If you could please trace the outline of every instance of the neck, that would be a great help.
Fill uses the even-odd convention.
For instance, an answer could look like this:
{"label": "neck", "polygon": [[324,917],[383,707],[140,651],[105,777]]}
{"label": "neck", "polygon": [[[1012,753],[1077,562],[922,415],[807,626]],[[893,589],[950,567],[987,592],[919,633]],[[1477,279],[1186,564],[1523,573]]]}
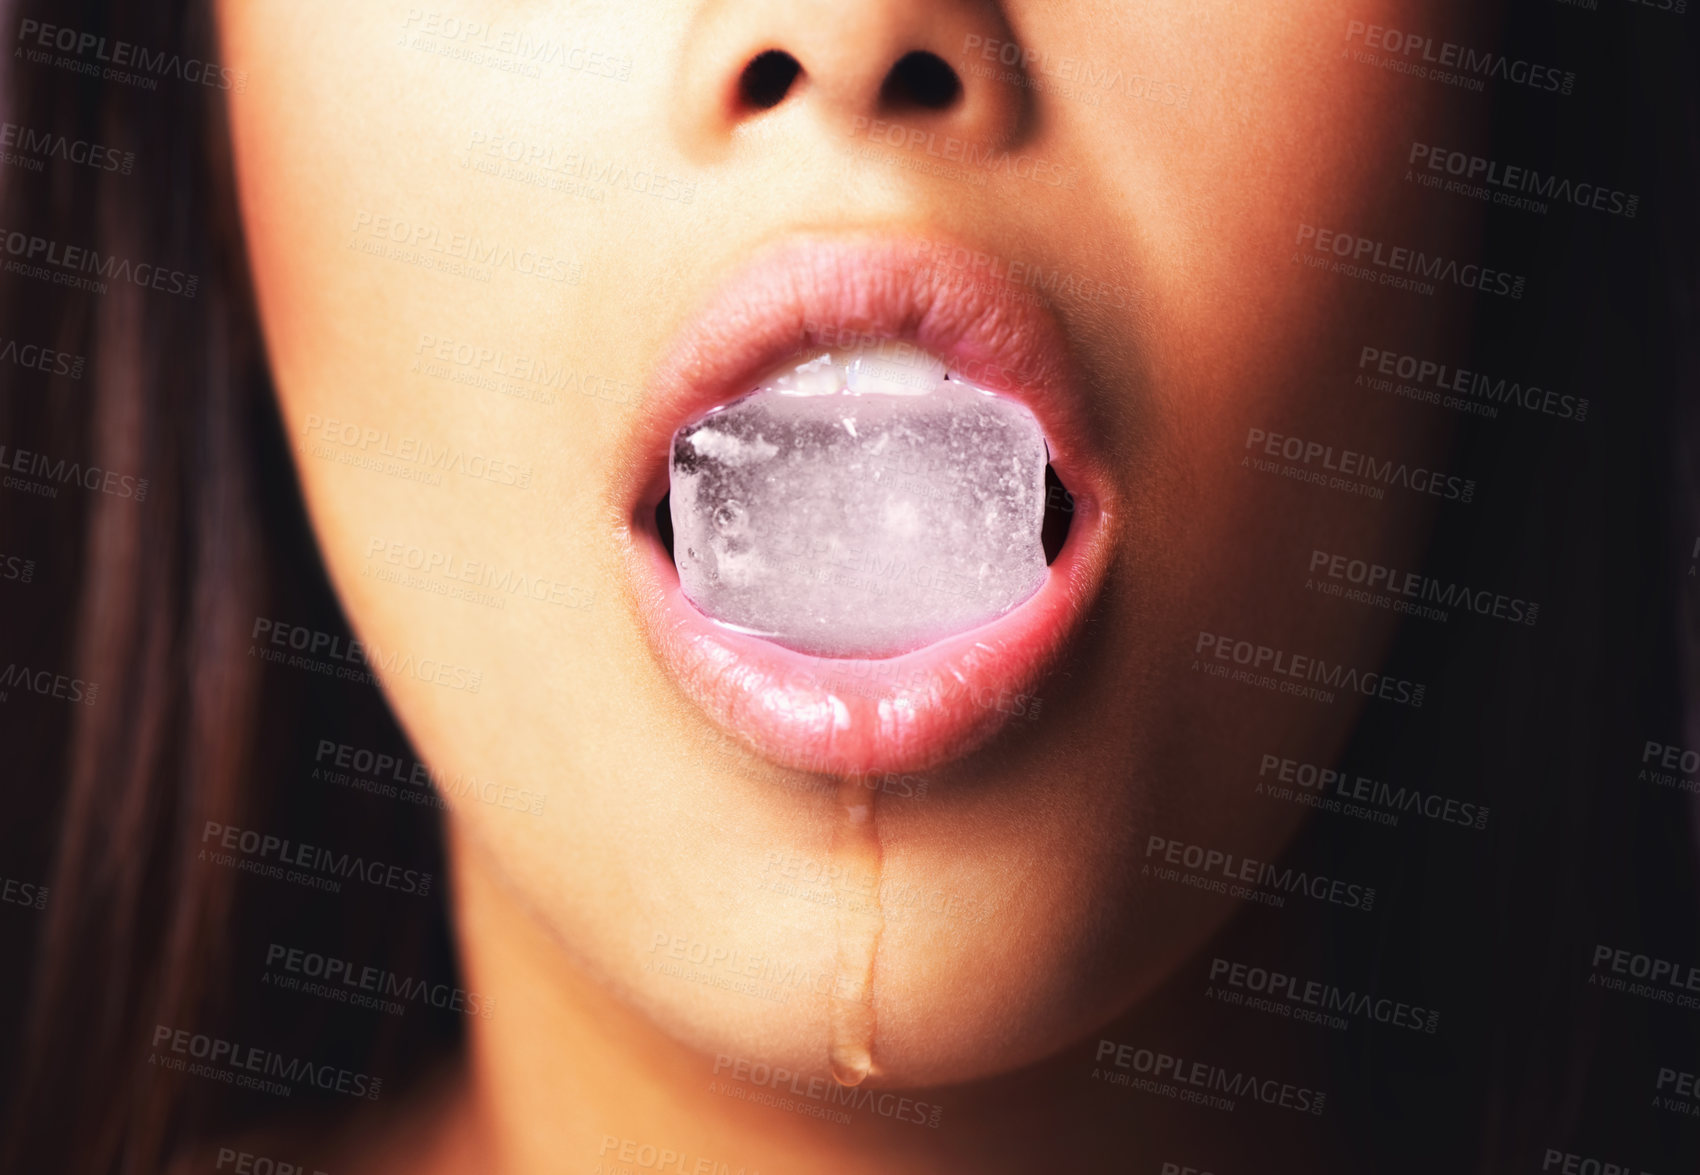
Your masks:
{"label": "neck", "polygon": [[[1268,1113],[1252,1105],[1233,1115],[1203,1110],[1180,1114],[1172,1101],[1093,1079],[1093,1040],[1018,1074],[944,1090],[848,1089],[822,1080],[777,1083],[764,1074],[738,1071],[667,1036],[596,983],[510,887],[483,850],[451,832],[454,914],[467,988],[493,1003],[490,1015],[469,1018],[464,1067],[427,1114],[433,1160],[412,1165],[413,1172],[472,1168],[501,1175],[577,1170],[614,1175],[886,1175],[920,1172],[1121,1169],[1161,1169],[1170,1158],[1225,1160],[1222,1137],[1235,1118]],[[1170,1050],[1189,1047],[1178,1026],[1197,1014],[1162,1009],[1146,1008],[1102,1033],[1123,1040],[1152,1036]]]}

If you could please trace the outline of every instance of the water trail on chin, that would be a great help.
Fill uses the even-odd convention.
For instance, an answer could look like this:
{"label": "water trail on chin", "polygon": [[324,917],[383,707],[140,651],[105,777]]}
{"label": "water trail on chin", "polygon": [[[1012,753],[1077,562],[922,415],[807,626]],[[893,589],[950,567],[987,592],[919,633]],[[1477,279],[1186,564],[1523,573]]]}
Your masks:
{"label": "water trail on chin", "polygon": [[875,961],[884,920],[880,899],[881,851],[874,818],[874,795],[857,775],[842,777],[834,800],[836,819],[832,843],[837,921],[836,971],[830,1005],[830,1067],[835,1080],[846,1087],[859,1085],[871,1073],[875,1023],[872,990]]}

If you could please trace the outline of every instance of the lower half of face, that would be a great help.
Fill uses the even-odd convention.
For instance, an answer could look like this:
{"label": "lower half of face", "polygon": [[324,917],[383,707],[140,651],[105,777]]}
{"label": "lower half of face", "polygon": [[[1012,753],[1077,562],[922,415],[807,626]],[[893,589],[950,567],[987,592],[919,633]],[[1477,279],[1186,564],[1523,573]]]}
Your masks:
{"label": "lower half of face", "polygon": [[497,4],[464,19],[393,3],[347,6],[265,0],[221,12],[226,52],[250,80],[232,99],[238,179],[262,317],[295,466],[331,577],[410,738],[451,790],[455,821],[579,965],[685,1043],[842,1079],[922,1086],[1000,1073],[1053,1051],[1135,1002],[1215,930],[1234,903],[1155,881],[1147,868],[1210,853],[1270,862],[1294,833],[1297,810],[1253,796],[1268,759],[1328,763],[1362,707],[1411,704],[1413,684],[1381,673],[1391,616],[1344,600],[1352,567],[1405,567],[1432,511],[1461,507],[1429,414],[1375,388],[1384,357],[1445,358],[1447,321],[1476,291],[1404,281],[1410,255],[1475,259],[1460,213],[1406,177],[1414,144],[1462,141],[1469,108],[1367,58],[1369,29],[1399,26],[1400,16],[1318,2],[1262,13],[1222,4],[784,5],[528,6]]}

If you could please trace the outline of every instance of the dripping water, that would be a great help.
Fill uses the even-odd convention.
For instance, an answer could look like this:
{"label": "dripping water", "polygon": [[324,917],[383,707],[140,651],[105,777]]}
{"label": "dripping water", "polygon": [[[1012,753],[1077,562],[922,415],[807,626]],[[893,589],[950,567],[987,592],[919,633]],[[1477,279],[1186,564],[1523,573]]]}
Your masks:
{"label": "dripping water", "polygon": [[884,921],[880,898],[881,852],[874,820],[874,794],[858,776],[846,776],[840,781],[835,799],[835,822],[832,846],[837,922],[836,972],[830,1003],[830,1068],[835,1079],[843,1086],[857,1086],[871,1073],[875,1023],[872,992],[875,959]]}

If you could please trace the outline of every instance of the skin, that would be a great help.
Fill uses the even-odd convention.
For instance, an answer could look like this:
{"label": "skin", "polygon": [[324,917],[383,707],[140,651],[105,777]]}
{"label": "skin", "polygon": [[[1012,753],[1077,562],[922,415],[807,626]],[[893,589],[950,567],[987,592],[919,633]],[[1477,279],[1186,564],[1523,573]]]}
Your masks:
{"label": "skin", "polygon": [[[218,5],[225,54],[250,80],[230,101],[238,183],[263,325],[302,488],[333,583],[361,640],[480,672],[477,692],[392,673],[384,689],[421,756],[440,773],[495,778],[543,797],[541,813],[455,799],[449,821],[454,910],[467,988],[494,996],[500,1014],[470,1019],[467,1063],[385,1119],[362,1119],[329,1169],[593,1170],[610,1135],[770,1171],[1074,1169],[1045,1138],[1116,1154],[1117,1137],[1194,1146],[1220,1124],[1178,1116],[1160,1099],[1082,1094],[1094,1042],[1164,1008],[1162,990],[1241,905],[1140,875],[1151,835],[1276,861],[1304,810],[1250,797],[1261,752],[1331,762],[1363,703],[1350,693],[1324,705],[1220,680],[1194,668],[1201,630],[1376,669],[1395,618],[1305,590],[1306,559],[1317,548],[1402,567],[1413,564],[1434,500],[1395,489],[1381,503],[1242,468],[1249,427],[1445,468],[1436,413],[1352,386],[1363,345],[1443,359],[1467,291],[1409,294],[1294,263],[1300,222],[1478,259],[1467,207],[1407,183],[1404,157],[1413,138],[1465,147],[1483,100],[1345,58],[1349,19],[1462,37],[1399,4],[1071,3],[649,3],[476,3],[448,15],[604,53],[627,78],[545,63],[538,78],[434,52],[459,43],[398,4],[249,0]],[[833,856],[833,783],[766,765],[682,699],[645,644],[619,571],[625,444],[644,409],[645,376],[693,310],[752,248],[797,232],[864,228],[951,235],[1001,257],[1106,283],[1120,295],[1053,297],[1116,468],[1113,565],[1082,642],[1044,693],[1044,710],[982,752],[928,772],[926,798],[880,796],[876,808],[886,922],[874,978],[876,1087],[948,1108],[938,1131],[861,1115],[853,1131],[710,1093],[720,1055],[826,1075],[826,996],[800,983],[780,1002],[664,973],[671,944],[761,956],[810,975],[832,974],[836,920],[811,874]],[[513,597],[500,610],[372,577],[392,543],[568,584],[575,608]],[[526,487],[449,473],[435,486],[341,462],[323,419],[479,454],[530,471]],[[856,117],[883,117],[1040,158],[1066,187],[1001,173],[973,184],[853,135]],[[495,266],[484,281],[371,252],[382,217],[554,257],[566,282]],[[1185,107],[1075,80],[1072,92],[1009,85],[962,48],[976,35],[1188,90]],[[563,365],[583,377],[544,403],[452,381],[429,362],[443,339]],[[556,191],[478,169],[502,161],[469,148],[505,138],[673,179],[660,195],[573,175]],[[878,83],[901,53],[924,46],[958,68],[966,99],[944,111],[882,111]],[[773,111],[739,111],[728,100],[745,61],[776,45],[802,61],[805,77]],[[1194,1000],[1171,1040],[1213,1032]]]}

